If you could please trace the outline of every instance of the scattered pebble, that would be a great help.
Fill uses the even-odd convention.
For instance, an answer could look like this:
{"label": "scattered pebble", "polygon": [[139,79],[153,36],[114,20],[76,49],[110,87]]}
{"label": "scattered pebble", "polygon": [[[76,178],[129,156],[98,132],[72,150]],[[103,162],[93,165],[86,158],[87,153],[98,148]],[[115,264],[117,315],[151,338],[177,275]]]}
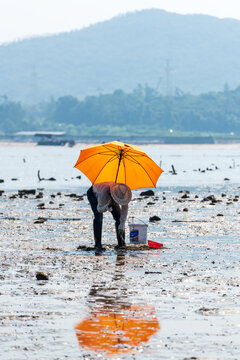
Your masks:
{"label": "scattered pebble", "polygon": [[152,222],[160,221],[161,219],[161,218],[157,216],[153,216],[149,218],[149,221]]}
{"label": "scattered pebble", "polygon": [[154,196],[154,194],[153,190],[146,190],[148,191],[144,191],[140,193],[140,196]]}
{"label": "scattered pebble", "polygon": [[20,196],[23,195],[21,196],[26,195],[35,195],[36,194],[36,190],[34,189],[27,190],[23,189],[25,190],[18,190],[18,193]]}
{"label": "scattered pebble", "polygon": [[39,280],[49,280],[48,274],[47,276],[45,273],[41,272],[37,272],[36,275],[36,279]]}
{"label": "scattered pebble", "polygon": [[48,220],[45,218],[40,217],[34,221],[34,224],[41,224],[45,222],[46,221]]}

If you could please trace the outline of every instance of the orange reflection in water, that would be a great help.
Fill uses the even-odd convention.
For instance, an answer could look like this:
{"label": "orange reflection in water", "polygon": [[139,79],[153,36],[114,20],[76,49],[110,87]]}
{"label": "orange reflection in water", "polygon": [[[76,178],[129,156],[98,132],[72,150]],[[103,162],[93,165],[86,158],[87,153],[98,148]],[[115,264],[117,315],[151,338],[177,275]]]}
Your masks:
{"label": "orange reflection in water", "polygon": [[78,342],[81,347],[86,347],[91,350],[97,350],[106,351],[107,356],[125,352],[132,352],[136,349],[132,348],[140,345],[140,343],[149,341],[150,337],[156,333],[161,328],[155,314],[155,310],[153,307],[143,306],[133,306],[121,307],[115,312],[108,309],[103,309],[91,312],[90,316],[79,323],[75,327]]}

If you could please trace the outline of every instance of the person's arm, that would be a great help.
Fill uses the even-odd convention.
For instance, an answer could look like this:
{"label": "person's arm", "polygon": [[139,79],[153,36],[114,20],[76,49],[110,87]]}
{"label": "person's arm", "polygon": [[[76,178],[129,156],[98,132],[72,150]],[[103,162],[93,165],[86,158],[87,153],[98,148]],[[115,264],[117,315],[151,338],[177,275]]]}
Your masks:
{"label": "person's arm", "polygon": [[93,186],[93,189],[97,197],[98,203],[97,208],[98,212],[102,213],[107,211],[109,210],[109,206],[111,202],[111,199],[108,185],[104,183],[100,184],[97,184]]}
{"label": "person's arm", "polygon": [[124,232],[125,228],[125,223],[127,218],[128,212],[128,205],[123,205],[121,208],[120,224],[119,224],[118,228],[119,230],[123,230]]}

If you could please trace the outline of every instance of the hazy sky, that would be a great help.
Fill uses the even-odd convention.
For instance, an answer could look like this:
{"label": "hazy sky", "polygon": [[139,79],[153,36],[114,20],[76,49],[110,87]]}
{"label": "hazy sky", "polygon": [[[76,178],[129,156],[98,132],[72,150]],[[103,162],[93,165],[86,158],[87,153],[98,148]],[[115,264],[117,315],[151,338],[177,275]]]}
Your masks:
{"label": "hazy sky", "polygon": [[184,14],[195,13],[199,13],[213,15],[221,18],[226,17],[232,17],[240,20],[240,0],[0,0],[0,43],[12,41],[21,38],[37,35],[47,34],[68,31],[74,29],[79,29],[85,26],[109,19],[117,15],[131,11],[149,8],[157,8]]}

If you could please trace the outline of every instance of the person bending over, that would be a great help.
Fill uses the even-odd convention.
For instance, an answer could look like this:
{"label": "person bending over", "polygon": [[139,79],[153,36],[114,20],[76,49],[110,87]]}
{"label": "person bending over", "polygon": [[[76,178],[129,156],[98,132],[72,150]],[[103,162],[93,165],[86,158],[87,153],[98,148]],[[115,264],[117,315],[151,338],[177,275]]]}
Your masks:
{"label": "person bending over", "polygon": [[103,251],[104,249],[101,242],[102,238],[102,232],[103,212],[110,211],[115,221],[115,226],[118,245],[117,244],[116,248],[121,248],[125,247],[125,223],[127,218],[128,210],[128,205],[132,197],[132,193],[129,187],[123,183],[105,182],[95,184],[90,187],[87,192],[87,196],[92,210],[94,215],[93,224],[94,239],[95,243],[94,249],[97,250]]}

